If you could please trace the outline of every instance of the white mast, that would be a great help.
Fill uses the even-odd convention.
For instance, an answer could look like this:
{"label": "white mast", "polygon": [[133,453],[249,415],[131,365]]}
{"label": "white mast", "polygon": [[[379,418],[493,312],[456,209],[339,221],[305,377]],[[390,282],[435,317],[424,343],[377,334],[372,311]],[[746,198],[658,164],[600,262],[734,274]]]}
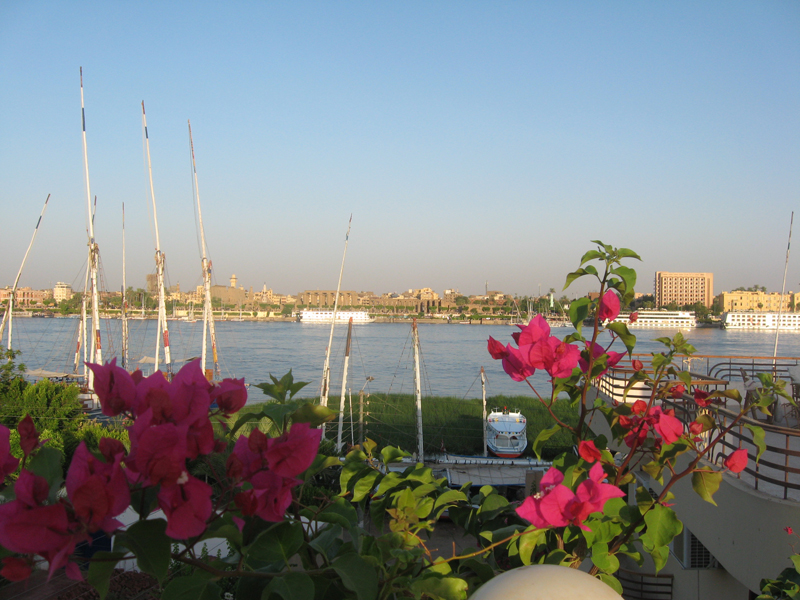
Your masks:
{"label": "white mast", "polygon": [[487,421],[486,400],[486,379],[484,367],[481,367],[480,375],[482,390],[482,412],[483,434],[483,456],[488,456],[488,450],[487,430],[486,425]]}
{"label": "white mast", "polygon": [[10,352],[12,348],[13,312],[14,308],[15,295],[24,266],[27,259],[47,207],[49,202],[50,194],[48,194],[39,218],[36,225],[30,242],[24,256],[17,275],[10,293],[7,306],[6,311],[0,324],[0,341],[2,340],[3,332],[8,322],[8,340],[7,347]]}
{"label": "white mast", "polygon": [[165,257],[160,248],[160,242],[157,218],[156,203],[154,193],[149,142],[144,103],[142,100],[142,119],[145,141],[150,190],[152,202],[156,242],[156,253],[155,257],[157,273],[158,303],[158,317],[157,336],[155,352],[154,372],[158,370],[160,349],[163,334],[164,361],[168,372],[171,372],[171,356],[169,342],[169,334],[167,325],[164,286],[164,273]]}
{"label": "white mast", "polygon": [[[92,313],[92,328],[90,360],[95,363],[102,364],[102,348],[99,323],[99,295],[98,284],[99,248],[95,240],[93,223],[94,217],[94,211],[92,207],[89,176],[85,121],[84,95],[81,66],[80,71],[82,126],[82,135],[85,183],[87,196],[87,205],[89,220],[89,264],[91,283]],[[87,382],[89,390],[93,390],[94,373],[89,369]]]}
{"label": "white mast", "polygon": [[121,363],[121,368],[128,369],[128,342],[129,335],[128,331],[127,310],[126,281],[125,248],[125,219],[124,202],[122,205],[122,285],[121,308],[122,332]]}
{"label": "white mast", "polygon": [[[320,406],[327,406],[329,390],[330,376],[330,356],[338,306],[339,296],[349,237],[352,220],[352,213],[348,225],[341,268],[337,287],[328,346],[326,350],[326,357],[323,369],[323,373],[321,385]],[[324,430],[325,426],[323,423],[322,427],[324,436]]]}
{"label": "white mast", "polygon": [[[214,368],[214,376],[218,378],[222,376],[218,360],[215,327],[211,297],[211,261],[208,260],[203,226],[195,159],[190,121],[188,121],[195,193],[197,202],[198,219],[201,238],[202,267],[204,286],[203,336],[201,358],[201,367],[205,374],[208,335],[210,336]],[[192,307],[192,319],[193,317],[193,305]]]}
{"label": "white mast", "polygon": [[[342,438],[344,411],[345,400],[349,361],[351,342],[352,327],[354,318],[350,317],[348,327],[348,331],[345,350],[343,373],[339,411],[339,416],[337,436],[337,442],[336,446],[337,452],[340,452],[342,447]],[[351,430],[352,428],[352,417],[351,419]]]}
{"label": "white mast", "polygon": [[412,341],[414,358],[415,376],[416,419],[417,423],[417,443],[418,447],[417,460],[423,462],[423,438],[422,421],[421,390],[420,363],[419,354],[419,339],[416,318],[412,323]]}
{"label": "white mast", "polygon": [[779,312],[776,327],[773,357],[774,360],[777,356],[778,343],[782,312],[783,302],[785,291],[789,257],[793,222],[793,211],[791,212],[789,236],[787,246],[784,275],[779,305]]}

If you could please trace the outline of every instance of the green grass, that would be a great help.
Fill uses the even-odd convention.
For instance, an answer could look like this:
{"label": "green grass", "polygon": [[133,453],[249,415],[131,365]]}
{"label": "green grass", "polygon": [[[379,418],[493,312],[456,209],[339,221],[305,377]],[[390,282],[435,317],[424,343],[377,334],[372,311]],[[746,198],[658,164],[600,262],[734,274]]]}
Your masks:
{"label": "green grass", "polygon": [[[462,399],[454,397],[431,397],[422,399],[423,438],[426,452],[438,452],[443,447],[451,454],[482,455],[483,431],[481,399]],[[373,395],[365,400],[364,435],[376,441],[380,447],[391,445],[413,452],[417,449],[416,432],[416,409],[413,395],[401,394]],[[487,412],[496,407],[519,408],[527,420],[528,446],[523,456],[534,456],[532,449],[533,443],[540,431],[549,428],[554,424],[550,415],[535,398],[521,396],[495,396],[487,399]],[[560,431],[545,444],[542,458],[552,458],[572,447],[571,435]],[[558,400],[554,406],[554,412],[562,421],[572,425],[577,424],[577,410],[573,409],[566,400]],[[350,408],[346,403],[343,441],[350,443]],[[353,397],[353,416],[356,432],[354,437],[357,441],[358,399]],[[329,408],[339,411],[339,396],[329,398]],[[337,420],[328,425],[327,438],[335,437]],[[261,410],[258,405],[250,404],[242,410],[247,411]]]}

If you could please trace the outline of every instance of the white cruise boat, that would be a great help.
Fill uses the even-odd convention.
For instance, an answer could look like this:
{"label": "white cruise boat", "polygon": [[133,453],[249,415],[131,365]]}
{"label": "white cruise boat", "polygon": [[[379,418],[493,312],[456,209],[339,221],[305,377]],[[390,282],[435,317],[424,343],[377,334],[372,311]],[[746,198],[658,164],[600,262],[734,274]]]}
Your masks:
{"label": "white cruise boat", "polygon": [[767,330],[800,331],[800,313],[790,312],[783,313],[769,312],[732,311],[723,313],[723,328],[728,329]]}
{"label": "white cruise boat", "polygon": [[[334,311],[323,309],[307,309],[301,311],[298,320],[303,323],[322,324],[329,324],[333,321]],[[347,324],[352,317],[354,324],[370,323],[376,321],[365,311],[336,311],[336,323]]]}
{"label": "white cruise boat", "polygon": [[486,428],[488,449],[499,458],[516,458],[520,456],[527,446],[526,419],[517,408],[510,411],[506,407],[502,409],[495,407],[487,417]]}
{"label": "white cruise boat", "polygon": [[696,327],[697,323],[695,313],[687,311],[649,311],[643,310],[638,312],[638,319],[632,323],[630,320],[630,314],[620,314],[615,321],[625,323],[630,329],[634,328],[651,329],[655,328],[674,329],[686,329]]}

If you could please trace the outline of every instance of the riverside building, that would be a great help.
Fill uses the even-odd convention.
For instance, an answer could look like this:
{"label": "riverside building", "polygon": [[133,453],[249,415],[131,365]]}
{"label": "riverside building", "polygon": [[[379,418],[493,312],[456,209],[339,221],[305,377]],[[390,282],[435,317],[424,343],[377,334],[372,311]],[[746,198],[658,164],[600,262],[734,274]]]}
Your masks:
{"label": "riverside building", "polygon": [[679,306],[695,304],[699,302],[710,308],[713,301],[713,273],[687,273],[655,272],[655,286],[654,294],[656,307],[662,307],[673,302]]}

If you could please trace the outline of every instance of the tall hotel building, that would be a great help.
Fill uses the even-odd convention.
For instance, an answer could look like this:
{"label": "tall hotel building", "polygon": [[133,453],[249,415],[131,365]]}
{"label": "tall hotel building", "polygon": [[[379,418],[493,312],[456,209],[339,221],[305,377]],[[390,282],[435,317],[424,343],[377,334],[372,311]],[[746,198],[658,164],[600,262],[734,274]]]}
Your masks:
{"label": "tall hotel building", "polygon": [[655,307],[661,307],[674,302],[680,307],[689,304],[701,303],[710,308],[713,301],[713,273],[684,273],[656,272],[655,277]]}

